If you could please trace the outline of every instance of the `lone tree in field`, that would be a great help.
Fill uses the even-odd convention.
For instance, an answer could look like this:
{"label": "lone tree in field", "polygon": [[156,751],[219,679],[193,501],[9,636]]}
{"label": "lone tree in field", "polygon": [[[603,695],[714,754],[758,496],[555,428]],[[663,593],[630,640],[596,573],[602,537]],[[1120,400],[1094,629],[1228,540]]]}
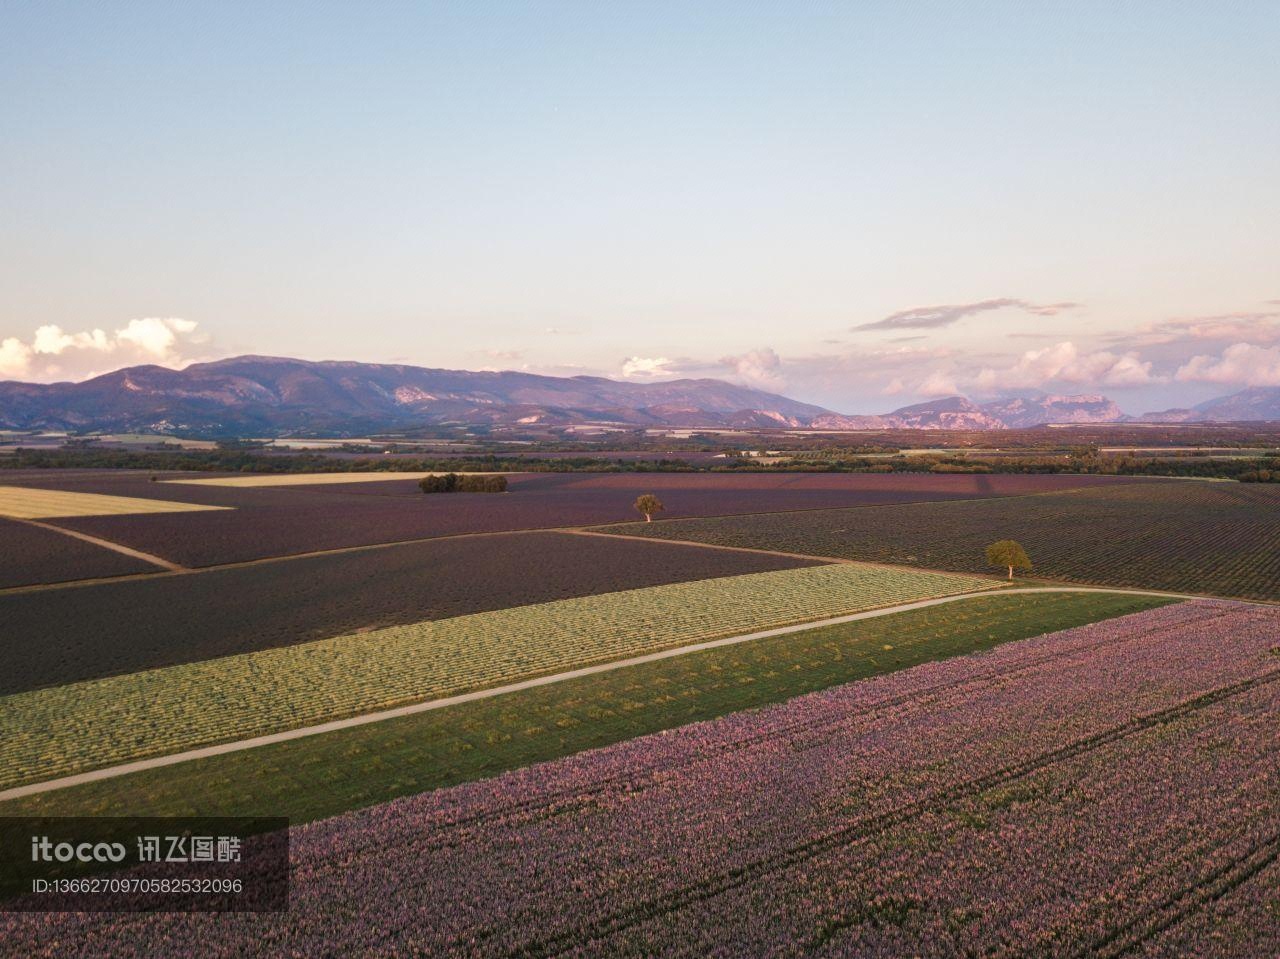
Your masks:
{"label": "lone tree in field", "polygon": [[660,500],[654,495],[650,493],[639,496],[634,505],[635,509],[644,515],[646,522],[651,522],[652,518],[652,514],[662,511],[664,507]]}
{"label": "lone tree in field", "polygon": [[1008,571],[1008,579],[1013,579],[1015,569],[1029,571],[1033,567],[1025,550],[1018,542],[1011,540],[1002,540],[994,543],[986,548],[986,558],[989,565],[997,567],[1006,567]]}

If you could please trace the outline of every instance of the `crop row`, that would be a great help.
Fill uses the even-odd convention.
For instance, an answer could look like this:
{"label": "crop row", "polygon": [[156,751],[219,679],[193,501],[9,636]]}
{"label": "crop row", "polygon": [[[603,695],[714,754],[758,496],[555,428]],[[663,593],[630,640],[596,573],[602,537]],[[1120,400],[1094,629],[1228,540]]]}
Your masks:
{"label": "crop row", "polygon": [[[289,561],[206,571],[194,576],[145,578],[0,597],[0,616],[5,624],[0,649],[10,668],[0,672],[0,695],[302,643],[369,629],[633,588],[813,565],[808,561],[750,552],[690,548],[653,541],[536,532],[478,537],[449,537],[370,550],[295,558]],[[57,533],[14,524],[29,563],[47,537],[49,549],[109,562],[76,567],[105,573],[149,571],[149,565]],[[0,552],[0,577],[11,569]]]}
{"label": "crop row", "polygon": [[283,815],[298,824],[406,795],[496,775],[512,769],[746,709],[757,708],[822,689],[1166,604],[1168,600],[1115,593],[1040,593],[1006,589],[965,600],[728,645],[379,722],[70,787],[0,803],[0,815]]}
{"label": "crop row", "polygon": [[0,786],[56,777],[76,771],[383,709],[720,637],[931,597],[992,588],[992,580],[841,564],[728,577],[625,591],[393,627],[282,648],[20,693],[0,698]]}
{"label": "crop row", "polygon": [[984,546],[997,539],[1014,538],[1027,549],[1038,576],[1074,581],[1264,599],[1280,599],[1280,492],[1270,487],[1201,481],[1163,481],[1089,488],[1036,496],[955,502],[941,502],[847,510],[821,510],[801,514],[690,519],[609,528],[631,534],[965,571],[984,569]]}
{"label": "crop row", "polygon": [[[128,556],[49,530],[0,517],[0,589],[86,578],[115,576],[137,573],[155,572],[157,567],[145,561]],[[15,668],[22,668],[18,656],[5,650],[6,659],[14,663]],[[0,600],[0,616],[4,615],[5,598]]]}
{"label": "crop row", "polygon": [[[1269,864],[1279,838],[1274,715],[1280,704],[1280,664],[1272,652],[1280,611],[1203,601],[1155,610],[815,694],[475,783],[387,803],[293,830],[291,909],[277,915],[28,916],[3,919],[4,938],[32,956],[110,954],[183,955],[199,942],[201,954],[549,955],[981,955],[1013,952],[1043,955],[1253,956],[1274,954],[1280,931]],[[1205,911],[1226,898],[1250,917],[1227,938],[1205,925]]]}

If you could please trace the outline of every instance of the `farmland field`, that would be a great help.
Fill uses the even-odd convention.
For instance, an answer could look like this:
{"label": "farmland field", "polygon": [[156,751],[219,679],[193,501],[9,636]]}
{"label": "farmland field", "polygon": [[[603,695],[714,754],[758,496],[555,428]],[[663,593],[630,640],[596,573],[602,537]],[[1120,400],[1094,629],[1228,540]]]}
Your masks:
{"label": "farmland field", "polygon": [[0,516],[21,519],[40,519],[111,515],[125,515],[201,511],[218,509],[222,507],[145,498],[66,491],[17,486],[0,486]]}
{"label": "farmland field", "polygon": [[[208,570],[195,575],[163,576],[23,593],[0,598],[5,627],[0,645],[11,666],[0,675],[0,695],[53,685],[303,643],[361,631],[627,589],[813,565],[782,557],[546,532],[443,539],[354,552],[302,557],[248,567]],[[57,561],[61,548],[84,558],[75,569],[86,576],[151,570],[149,565],[52,532],[16,525],[15,537],[27,539],[27,557],[49,538]],[[29,559],[14,568],[31,577],[43,574]]]}
{"label": "farmland field", "polygon": [[841,684],[1169,603],[1160,598],[1100,593],[1038,594],[1010,591],[967,600],[708,650],[382,722],[1,802],[0,815],[286,815],[296,824],[401,796],[494,775],[515,768]]}
{"label": "farmland field", "polygon": [[750,574],[618,592],[386,628],[281,648],[0,696],[0,787],[66,775],[83,770],[336,719],[702,641],[915,600],[993,588],[999,584],[987,579],[842,564]]}
{"label": "farmland field", "polygon": [[203,955],[240,956],[264,943],[284,954],[704,955],[825,954],[950,956],[1000,954],[1259,957],[1280,950],[1280,917],[1273,880],[1280,845],[1275,716],[1280,706],[1280,663],[1274,651],[1280,611],[1228,602],[1179,604],[915,668],[465,785],[382,804],[293,830],[293,894],[289,912],[269,915],[5,916],[4,936],[27,955],[88,956],[116,950],[157,957],[186,954],[197,941]]}
{"label": "farmland field", "polygon": [[158,569],[154,565],[59,533],[0,517],[0,589],[70,580],[153,572]]}
{"label": "farmland field", "polygon": [[83,473],[17,473],[9,482],[77,492],[104,493],[178,503],[232,507],[228,510],[150,515],[72,517],[52,522],[188,566],[199,567],[305,552],[468,533],[615,523],[639,518],[632,505],[639,494],[657,490],[665,506],[664,518],[843,507],[1022,494],[1037,489],[1126,486],[1131,480],[1085,476],[1023,476],[827,474],[514,474],[507,494],[453,494],[447,497],[422,495],[413,479],[312,486],[231,487],[150,481],[148,474],[104,475],[103,470]]}
{"label": "farmland field", "polygon": [[1265,485],[1188,481],[1123,484],[1011,498],[815,511],[795,514],[676,520],[609,528],[619,533],[971,572],[986,570],[983,549],[992,540],[1011,538],[1023,543],[1035,565],[1035,575],[1060,580],[1280,601],[1280,490]]}

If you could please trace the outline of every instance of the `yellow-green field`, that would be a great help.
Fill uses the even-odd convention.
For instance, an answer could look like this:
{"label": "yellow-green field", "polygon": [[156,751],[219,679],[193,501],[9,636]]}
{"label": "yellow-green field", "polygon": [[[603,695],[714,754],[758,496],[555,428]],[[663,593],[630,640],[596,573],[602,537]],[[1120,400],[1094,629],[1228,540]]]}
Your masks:
{"label": "yellow-green field", "polygon": [[[417,480],[430,476],[446,475],[445,471],[407,472],[379,471],[373,472],[302,473],[255,474],[194,478],[168,479],[163,482],[180,484],[228,487],[265,487],[307,485],[340,484],[412,479]],[[506,475],[510,474],[468,472],[467,475]]]}
{"label": "yellow-green field", "polygon": [[0,516],[21,519],[38,519],[88,516],[206,511],[228,508],[215,506],[91,493],[8,486],[0,486]]}
{"label": "yellow-green field", "polygon": [[997,588],[997,580],[850,564],[839,564],[682,583],[506,609],[377,630],[298,645],[15,694],[0,698],[0,788],[73,774],[77,772],[320,723],[714,639],[923,599]]}

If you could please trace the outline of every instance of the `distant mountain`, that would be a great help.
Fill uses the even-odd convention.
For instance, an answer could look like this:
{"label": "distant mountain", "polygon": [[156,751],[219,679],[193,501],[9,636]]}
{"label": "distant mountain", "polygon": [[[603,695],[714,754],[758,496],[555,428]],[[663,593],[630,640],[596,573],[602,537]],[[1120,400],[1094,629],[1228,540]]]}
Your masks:
{"label": "distant mountain", "polygon": [[1107,397],[1095,394],[1069,395],[1053,395],[1036,393],[1012,397],[983,405],[981,409],[986,413],[997,418],[1010,428],[1021,428],[1045,424],[1122,422],[1128,419],[1121,409]]}
{"label": "distant mountain", "polygon": [[1212,399],[1190,408],[1178,408],[1143,414],[1141,421],[1165,423],[1275,421],[1280,420],[1280,387],[1251,387],[1231,395]]}
{"label": "distant mountain", "polygon": [[0,382],[0,428],[87,431],[145,431],[210,435],[271,435],[301,430],[353,436],[372,431],[449,423],[483,426],[536,427],[595,422],[632,426],[765,427],[802,427],[830,411],[777,395],[712,379],[689,379],[639,385],[590,376],[563,378],[516,372],[474,372],[348,362],[314,362],[272,357],[244,356],[173,370],[153,365],[126,368],[79,383],[35,384]]}
{"label": "distant mountain", "polygon": [[1094,395],[1067,396],[1042,394],[1026,394],[979,405],[962,396],[953,396],[904,407],[882,416],[848,416],[829,414],[817,417],[810,425],[818,429],[919,429],[992,430],[1029,427],[1051,423],[1094,423],[1126,421],[1127,417],[1114,403],[1105,397]]}
{"label": "distant mountain", "polygon": [[[163,433],[204,436],[271,436],[300,432],[351,437],[386,430],[455,424],[479,428],[530,430],[588,424],[611,424],[625,427],[744,428],[999,430],[1051,423],[1096,423],[1125,420],[1124,414],[1106,397],[1095,395],[1065,396],[1034,393],[1012,395],[981,405],[957,395],[904,407],[885,415],[849,416],[767,392],[712,379],[686,379],[640,385],[591,376],[557,377],[518,372],[473,372],[350,362],[317,362],[261,356],[242,356],[173,370],[157,366],[130,367],[82,382],[48,384],[0,383],[0,428]],[[1264,413],[1266,403],[1238,400],[1239,412]],[[1271,395],[1270,418],[1280,418],[1280,391],[1261,391]]]}

